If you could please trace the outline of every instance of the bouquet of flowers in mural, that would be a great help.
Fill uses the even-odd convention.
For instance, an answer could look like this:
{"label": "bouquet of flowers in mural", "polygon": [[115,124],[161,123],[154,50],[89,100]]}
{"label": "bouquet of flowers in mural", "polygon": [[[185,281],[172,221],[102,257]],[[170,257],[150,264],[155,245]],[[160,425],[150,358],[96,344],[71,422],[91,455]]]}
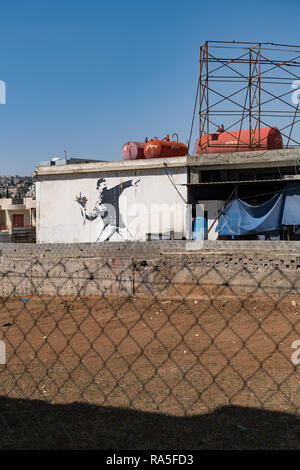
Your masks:
{"label": "bouquet of flowers in mural", "polygon": [[84,208],[86,205],[88,200],[86,196],[82,196],[80,191],[79,196],[76,196],[75,200]]}

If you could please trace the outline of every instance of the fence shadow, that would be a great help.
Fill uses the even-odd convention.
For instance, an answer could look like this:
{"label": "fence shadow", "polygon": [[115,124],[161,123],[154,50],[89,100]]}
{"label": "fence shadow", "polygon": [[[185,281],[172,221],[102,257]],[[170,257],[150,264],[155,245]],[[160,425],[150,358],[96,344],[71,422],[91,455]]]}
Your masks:
{"label": "fence shadow", "polygon": [[1,413],[0,429],[1,433],[0,449],[86,449],[117,450],[232,450],[255,449],[300,449],[300,418],[292,414],[236,406],[223,406],[211,413],[188,417],[174,417],[163,414],[147,413],[130,409],[97,406],[77,402],[64,405],[53,405],[37,400],[12,399],[1,397],[0,401]]}

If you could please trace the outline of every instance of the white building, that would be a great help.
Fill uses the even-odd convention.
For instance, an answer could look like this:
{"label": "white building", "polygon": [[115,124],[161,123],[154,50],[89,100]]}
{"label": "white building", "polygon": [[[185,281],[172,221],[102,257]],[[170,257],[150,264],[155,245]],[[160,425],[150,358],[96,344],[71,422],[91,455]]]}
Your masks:
{"label": "white building", "polygon": [[167,169],[162,161],[152,160],[105,162],[42,166],[36,168],[37,239],[39,243],[64,242],[62,243],[132,240],[145,240],[149,238],[167,237],[183,238],[188,236],[189,228],[186,219],[188,215],[187,190],[187,168],[184,164],[185,158],[168,159]]}
{"label": "white building", "polygon": [[[192,216],[199,215],[194,208],[201,203],[207,223],[205,230],[211,227],[228,197],[235,190],[235,195],[248,198],[249,204],[256,195],[279,188],[288,180],[299,177],[295,173],[295,158],[300,156],[300,150],[258,151],[227,154],[203,155],[190,155],[183,157],[129,161],[97,162],[66,164],[44,164],[36,168],[33,174],[36,178],[36,219],[38,243],[64,243],[131,240],[143,240],[160,238],[192,239]],[[216,239],[215,224],[208,234],[208,239]]]}

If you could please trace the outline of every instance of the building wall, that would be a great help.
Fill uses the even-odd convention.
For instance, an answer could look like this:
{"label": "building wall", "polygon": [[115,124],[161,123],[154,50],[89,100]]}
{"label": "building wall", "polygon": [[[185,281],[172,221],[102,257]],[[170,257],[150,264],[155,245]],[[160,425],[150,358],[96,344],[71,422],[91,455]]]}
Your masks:
{"label": "building wall", "polygon": [[[175,238],[185,237],[190,229],[187,222],[188,210],[186,203],[187,199],[187,186],[180,186],[187,183],[187,168],[176,168],[168,169],[168,174],[161,168],[144,170],[107,172],[88,175],[72,174],[42,177],[36,184],[37,230],[37,243],[64,243],[133,240],[146,240],[147,233],[162,234],[175,233]],[[96,183],[101,179],[105,179],[106,189],[102,194],[102,201],[100,201]],[[113,220],[105,215],[106,209],[110,205],[109,214],[114,210],[120,214],[119,220],[116,216]],[[118,232],[113,228],[114,224],[118,226]],[[87,198],[85,206],[83,201],[83,197]]]}

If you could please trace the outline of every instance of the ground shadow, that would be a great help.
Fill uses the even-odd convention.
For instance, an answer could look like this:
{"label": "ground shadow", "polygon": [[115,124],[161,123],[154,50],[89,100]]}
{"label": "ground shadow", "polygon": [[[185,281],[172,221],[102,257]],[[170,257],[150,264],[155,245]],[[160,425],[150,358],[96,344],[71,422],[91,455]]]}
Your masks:
{"label": "ground shadow", "polygon": [[211,413],[190,417],[174,417],[161,414],[147,413],[128,409],[94,406],[89,404],[75,403],[64,405],[52,405],[42,401],[14,399],[2,397],[0,401],[0,433],[0,449],[67,449],[164,450],[231,449],[300,449],[300,420],[299,416],[278,412],[273,412],[250,408],[234,406],[224,406]]}

